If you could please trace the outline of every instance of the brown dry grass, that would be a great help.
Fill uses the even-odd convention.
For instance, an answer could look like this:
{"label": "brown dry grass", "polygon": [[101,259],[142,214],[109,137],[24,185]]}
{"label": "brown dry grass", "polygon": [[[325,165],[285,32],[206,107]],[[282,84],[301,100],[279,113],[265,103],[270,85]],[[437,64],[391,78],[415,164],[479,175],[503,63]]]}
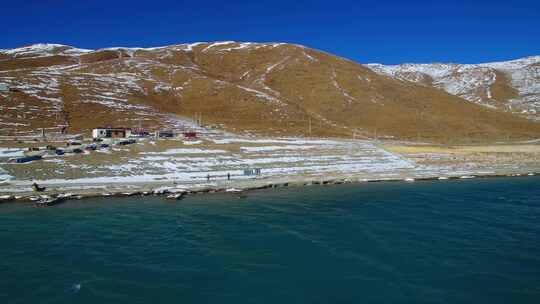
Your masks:
{"label": "brown dry grass", "polygon": [[505,74],[500,72],[496,72],[496,78],[495,83],[491,86],[491,90],[493,99],[498,101],[504,103],[511,99],[519,97],[518,91],[510,85],[510,82],[508,78]]}
{"label": "brown dry grass", "polygon": [[[204,124],[221,125],[226,130],[239,132],[246,131],[269,135],[306,135],[326,137],[350,137],[354,134],[365,137],[391,137],[400,139],[452,143],[468,143],[515,139],[528,139],[540,137],[540,124],[509,114],[475,105],[437,89],[380,76],[359,64],[321,52],[293,45],[266,46],[255,49],[222,50],[238,44],[217,46],[203,52],[208,45],[201,44],[192,53],[171,48],[135,52],[134,58],[127,58],[127,53],[120,51],[100,51],[80,56],[83,65],[76,76],[85,77],[80,72],[104,74],[125,72],[140,77],[138,84],[144,88],[144,92],[132,92],[129,97],[130,103],[149,105],[159,112],[176,114],[192,117],[202,114]],[[70,114],[72,132],[81,132],[103,124],[136,124],[138,113],[117,110],[100,105],[81,102],[76,88],[69,86],[70,73],[65,73],[65,81],[60,94],[64,101],[64,110]],[[0,68],[9,69],[62,63],[66,60],[62,55],[44,58],[11,60],[5,61]],[[515,94],[509,87],[506,79],[499,75],[493,94],[499,99],[507,99]],[[169,84],[174,88],[166,92],[154,90],[155,80]],[[31,127],[56,123],[41,117],[32,121]],[[147,127],[159,126],[161,122],[156,119],[147,121]],[[250,90],[256,90],[275,99],[268,100]],[[110,88],[94,87],[93,92],[102,92]],[[311,133],[307,130],[311,120]]]}
{"label": "brown dry grass", "polygon": [[487,153],[540,153],[540,145],[528,144],[510,144],[488,145],[457,146],[444,146],[422,145],[402,145],[384,144],[382,147],[392,152],[403,154],[426,153],[437,153],[460,154]]}
{"label": "brown dry grass", "polygon": [[18,69],[30,69],[34,68],[50,66],[55,65],[64,65],[73,64],[77,62],[74,58],[66,56],[57,55],[48,57],[28,58],[15,59],[0,61],[0,70],[3,71]]}

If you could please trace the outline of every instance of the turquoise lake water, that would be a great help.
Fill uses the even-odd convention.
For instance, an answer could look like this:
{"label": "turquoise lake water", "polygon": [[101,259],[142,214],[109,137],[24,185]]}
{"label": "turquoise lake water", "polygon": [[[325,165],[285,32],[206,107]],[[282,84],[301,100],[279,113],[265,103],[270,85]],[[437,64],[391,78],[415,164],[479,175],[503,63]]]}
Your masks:
{"label": "turquoise lake water", "polygon": [[378,183],[332,186],[318,186],[249,192],[245,198],[230,194],[210,194],[190,196],[181,201],[171,202],[158,197],[97,199],[67,202],[51,208],[35,208],[22,204],[0,204],[0,303],[540,303],[540,177],[521,177],[408,183]]}

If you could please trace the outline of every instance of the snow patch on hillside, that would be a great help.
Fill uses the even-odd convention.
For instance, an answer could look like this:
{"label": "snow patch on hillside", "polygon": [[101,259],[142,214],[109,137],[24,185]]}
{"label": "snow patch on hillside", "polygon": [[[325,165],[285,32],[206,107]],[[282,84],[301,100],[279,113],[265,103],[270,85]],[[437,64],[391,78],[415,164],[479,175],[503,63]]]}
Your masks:
{"label": "snow patch on hillside", "polygon": [[395,65],[367,64],[366,66],[378,74],[385,75],[396,79],[418,83],[424,85],[432,85],[449,93],[484,106],[491,107],[501,106],[501,100],[494,100],[492,89],[497,79],[497,73],[503,73],[509,80],[511,86],[517,90],[519,96],[508,101],[507,108],[502,109],[522,111],[527,114],[536,114],[540,109],[540,55],[521,59],[509,61],[478,64],[443,64],[439,63],[429,64],[407,64]]}
{"label": "snow patch on hillside", "polygon": [[55,55],[80,55],[86,53],[92,52],[93,50],[74,48],[70,46],[59,44],[55,44],[41,43],[28,46],[18,48],[10,49],[6,49],[0,50],[0,54],[1,53],[12,56],[16,58],[21,57],[32,58],[39,57],[43,57]]}

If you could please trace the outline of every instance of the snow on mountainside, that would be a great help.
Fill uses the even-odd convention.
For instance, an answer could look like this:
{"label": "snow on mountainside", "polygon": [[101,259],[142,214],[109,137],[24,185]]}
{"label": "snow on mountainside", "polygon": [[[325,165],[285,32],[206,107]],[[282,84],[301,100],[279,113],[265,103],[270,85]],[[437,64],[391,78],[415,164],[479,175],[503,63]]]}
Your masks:
{"label": "snow on mountainside", "polygon": [[532,108],[527,112],[540,113],[540,56],[535,56],[511,61],[482,64],[482,66],[502,71],[510,77],[511,86],[519,92],[519,97],[510,100],[511,104],[515,104],[519,107],[524,107],[526,112],[529,105]]}
{"label": "snow on mountainside", "polygon": [[540,119],[540,70],[540,56],[534,56],[510,61],[478,64],[444,64],[440,63],[426,64],[408,64],[394,65],[366,64],[370,69],[382,75],[386,75],[401,80],[409,81],[428,86],[432,86],[475,103],[485,106],[522,114],[533,119]]}
{"label": "snow on mountainside", "polygon": [[[68,125],[68,132],[84,132],[101,125],[154,128],[175,128],[179,122],[178,116],[203,118],[204,122],[234,132],[252,132],[265,134],[358,137],[388,137],[408,139],[445,140],[477,138],[496,138],[513,134],[520,138],[539,137],[540,125],[506,113],[464,102],[463,97],[484,104],[492,103],[491,99],[514,95],[504,93],[506,82],[496,85],[504,77],[515,80],[534,77],[534,63],[528,73],[521,72],[519,63],[509,64],[497,69],[487,66],[479,68],[457,67],[453,65],[422,65],[423,72],[395,72],[393,67],[371,65],[367,67],[333,55],[298,45],[282,43],[258,43],[225,41],[192,43],[149,48],[133,48],[117,47],[94,50],[86,50],[58,44],[39,44],[8,50],[0,50],[0,87],[9,87],[8,91],[0,91],[0,134],[24,134],[42,128],[53,131]],[[405,82],[377,74],[394,73],[415,82]],[[533,91],[530,86],[515,84],[516,91],[523,92]],[[435,82],[457,97],[427,85]]]}
{"label": "snow on mountainside", "polygon": [[[227,42],[205,43],[194,43],[152,48],[137,48],[113,47],[96,50],[86,50],[58,44],[38,44],[10,50],[0,50],[0,55],[9,56],[8,60],[15,63],[22,62],[14,68],[3,71],[0,61],[0,82],[8,85],[11,89],[24,94],[25,100],[14,107],[0,105],[0,109],[4,110],[9,115],[9,110],[18,110],[16,117],[21,122],[9,122],[0,120],[0,125],[15,127],[31,126],[27,120],[29,116],[39,121],[54,120],[52,128],[67,123],[64,112],[70,112],[69,107],[90,107],[105,117],[99,120],[106,124],[113,122],[124,125],[131,125],[142,122],[170,127],[174,120],[168,119],[170,112],[157,109],[161,106],[147,104],[154,99],[171,99],[172,95],[181,98],[185,95],[193,95],[193,90],[200,90],[201,83],[205,82],[206,89],[231,91],[235,94],[245,94],[247,98],[273,103],[270,116],[285,118],[293,111],[283,111],[278,94],[262,83],[262,79],[272,69],[265,67],[266,73],[251,84],[238,84],[207,75],[206,71],[197,64],[189,57],[197,46],[199,52],[208,54],[212,52],[221,54],[236,50],[252,51],[262,48],[273,49],[282,43],[243,43]],[[23,66],[28,60],[49,58],[55,56],[62,56],[68,58],[57,63],[53,61],[29,67]],[[0,97],[7,97],[7,93],[0,92]],[[248,77],[247,73],[242,76]]]}
{"label": "snow on mountainside", "polygon": [[92,50],[74,48],[70,46],[59,44],[36,44],[28,46],[12,49],[5,50],[0,50],[0,54],[3,54],[11,56],[14,58],[30,58],[43,57],[57,55],[78,55],[90,52],[92,52]]}

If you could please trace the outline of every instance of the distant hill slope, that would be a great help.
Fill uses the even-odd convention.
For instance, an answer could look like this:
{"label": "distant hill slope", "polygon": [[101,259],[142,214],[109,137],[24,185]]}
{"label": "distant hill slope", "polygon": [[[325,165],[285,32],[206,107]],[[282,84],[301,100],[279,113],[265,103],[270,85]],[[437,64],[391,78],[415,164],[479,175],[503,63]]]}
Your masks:
{"label": "distant hill slope", "polygon": [[[177,123],[174,114],[189,117],[202,117],[204,124],[217,125],[229,131],[282,135],[385,137],[414,140],[445,141],[458,141],[512,139],[527,139],[540,137],[540,124],[506,112],[472,103],[432,86],[380,75],[383,68],[368,67],[322,52],[297,45],[278,43],[256,43],[217,42],[174,45],[155,48],[111,48],[92,51],[54,44],[42,44],[9,50],[0,50],[0,83],[5,83],[11,88],[11,92],[0,92],[2,98],[0,124],[3,133],[19,133],[38,128],[58,129],[58,126],[68,122],[70,132],[88,132],[89,128],[104,125],[143,126],[148,128],[171,127]],[[513,98],[519,94],[518,90],[507,92],[503,84],[503,95]]]}
{"label": "distant hill slope", "polygon": [[365,65],[381,75],[386,75],[394,78],[413,82],[442,89],[449,93],[481,105],[523,115],[531,119],[540,119],[540,56],[534,56],[510,61],[479,64],[443,64],[439,63],[429,64],[411,64],[391,65],[369,64]]}

